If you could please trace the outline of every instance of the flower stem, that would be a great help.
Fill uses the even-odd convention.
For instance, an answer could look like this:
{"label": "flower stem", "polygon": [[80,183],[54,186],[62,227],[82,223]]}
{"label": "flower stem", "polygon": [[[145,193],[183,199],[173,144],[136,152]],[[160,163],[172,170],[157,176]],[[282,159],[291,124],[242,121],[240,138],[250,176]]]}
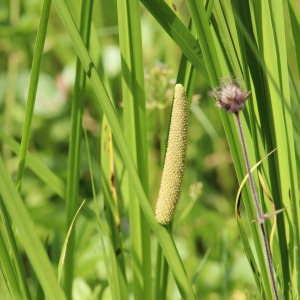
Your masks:
{"label": "flower stem", "polygon": [[238,128],[241,140],[242,147],[246,168],[249,178],[250,188],[257,214],[257,220],[260,227],[264,245],[266,258],[273,289],[274,296],[276,300],[279,299],[274,272],[271,254],[270,248],[264,226],[264,222],[265,218],[262,212],[259,201],[257,192],[255,186],[253,177],[251,172],[249,160],[244,136],[241,122],[240,117],[238,112],[235,113],[238,126]]}

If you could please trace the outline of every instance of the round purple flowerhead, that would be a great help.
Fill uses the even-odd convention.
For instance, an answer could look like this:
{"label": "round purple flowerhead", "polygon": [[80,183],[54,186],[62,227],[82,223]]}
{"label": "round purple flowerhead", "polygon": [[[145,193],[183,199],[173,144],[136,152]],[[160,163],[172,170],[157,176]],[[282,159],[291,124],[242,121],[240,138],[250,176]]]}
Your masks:
{"label": "round purple flowerhead", "polygon": [[207,94],[214,97],[217,99],[216,106],[225,109],[227,112],[232,113],[237,113],[244,108],[245,102],[249,97],[251,93],[251,91],[245,93],[238,82],[235,80],[230,80],[222,80],[221,86],[215,88]]}

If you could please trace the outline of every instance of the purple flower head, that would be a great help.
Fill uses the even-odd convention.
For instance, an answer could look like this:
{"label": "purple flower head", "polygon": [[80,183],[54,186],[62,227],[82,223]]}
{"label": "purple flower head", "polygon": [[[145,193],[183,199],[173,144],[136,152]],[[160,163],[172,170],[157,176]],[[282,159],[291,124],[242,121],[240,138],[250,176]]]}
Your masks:
{"label": "purple flower head", "polygon": [[230,80],[222,80],[221,86],[215,88],[207,94],[214,97],[217,99],[216,106],[225,109],[227,112],[232,113],[237,113],[244,108],[245,102],[249,97],[251,93],[251,91],[245,93],[238,82],[235,80]]}

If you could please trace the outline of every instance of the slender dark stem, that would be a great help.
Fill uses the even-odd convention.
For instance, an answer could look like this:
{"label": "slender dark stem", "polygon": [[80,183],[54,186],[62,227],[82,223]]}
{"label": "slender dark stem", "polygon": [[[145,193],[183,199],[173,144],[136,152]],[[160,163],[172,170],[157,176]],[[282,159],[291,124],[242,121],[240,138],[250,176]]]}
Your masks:
{"label": "slender dark stem", "polygon": [[257,220],[260,226],[261,231],[263,238],[263,244],[264,244],[267,263],[269,270],[269,274],[271,278],[273,289],[275,299],[277,300],[279,299],[274,272],[272,260],[269,243],[267,237],[264,226],[264,221],[265,219],[261,209],[258,197],[250,167],[249,159],[248,155],[244,136],[242,126],[238,112],[235,114],[238,126],[238,128],[241,140],[242,147],[247,173],[248,173],[251,192],[255,206],[257,214]]}
{"label": "slender dark stem", "polygon": [[238,113],[235,114],[237,121],[238,127],[241,140],[242,148],[245,162],[246,166],[246,170],[248,174],[249,178],[249,182],[252,195],[257,213],[257,220],[259,224],[263,224],[264,220],[261,208],[259,202],[258,197],[253,178],[251,171],[248,154],[245,141],[242,127],[239,115]]}

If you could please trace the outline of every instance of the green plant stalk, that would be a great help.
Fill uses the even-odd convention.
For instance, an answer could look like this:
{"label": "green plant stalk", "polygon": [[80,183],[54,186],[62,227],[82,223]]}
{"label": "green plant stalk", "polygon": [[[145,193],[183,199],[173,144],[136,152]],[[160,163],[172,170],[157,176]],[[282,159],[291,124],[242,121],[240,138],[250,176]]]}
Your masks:
{"label": "green plant stalk", "polygon": [[[158,245],[157,249],[156,262],[155,277],[153,299],[158,300],[163,300],[167,298],[166,294],[167,290],[168,274],[169,267],[168,269],[168,264],[162,252],[162,248]],[[169,229],[170,225],[168,225]]]}
{"label": "green plant stalk", "polygon": [[163,264],[161,263],[165,260],[162,253],[162,250],[159,244],[157,245],[156,260],[156,265],[155,272],[156,276],[154,277],[155,281],[154,282],[154,286],[153,299],[157,299],[160,300],[161,298],[163,286],[162,279],[162,275],[164,272],[162,266]]}
{"label": "green plant stalk", "polygon": [[288,6],[291,22],[292,29],[294,41],[296,58],[297,62],[298,70],[298,79],[300,75],[300,54],[299,56],[300,50],[300,18],[299,9],[296,4],[296,1],[292,0],[289,0],[288,2]]}
{"label": "green plant stalk", "polygon": [[[124,124],[125,136],[134,159],[136,167],[146,195],[148,195],[148,162],[147,139],[147,123],[144,88],[144,72],[142,48],[141,23],[139,9],[140,11],[140,2],[137,0],[122,0],[117,2],[118,6],[119,33],[121,54],[122,72],[122,90],[124,105]],[[141,299],[150,300],[152,288],[151,272],[150,231],[147,223],[139,206],[139,202],[130,182],[131,181],[128,177],[128,192],[126,196],[130,199],[129,208],[129,212],[131,247],[133,267],[133,288],[135,299]]]}
{"label": "green plant stalk", "polygon": [[[121,299],[128,299],[128,295],[127,286],[123,286],[125,285],[124,281],[118,282],[119,278],[122,280],[123,273],[120,271],[120,267],[116,260],[116,254],[111,231],[112,230],[109,223],[105,218],[100,218],[101,214],[99,202],[96,195],[96,191],[93,173],[92,163],[91,159],[90,150],[87,134],[85,127],[84,128],[84,134],[88,160],[91,182],[94,203],[95,203],[94,215],[99,227],[99,232],[101,247],[103,250],[103,259],[106,271],[108,284],[110,289],[111,298],[116,300]],[[104,195],[109,192],[106,191],[107,187],[104,185]],[[105,126],[107,129],[107,124],[108,123],[104,122]],[[114,278],[115,275],[118,278]],[[105,130],[101,131],[104,133]],[[104,242],[105,239],[107,243]],[[106,239],[107,235],[108,239]]]}
{"label": "green plant stalk", "polygon": [[[97,216],[100,232],[101,232],[101,242],[103,245],[103,249],[105,248],[105,244],[102,240],[102,233],[105,232],[108,238],[107,240],[108,246],[108,256],[105,252],[105,259],[108,257],[107,262],[105,262],[107,272],[108,276],[109,287],[111,292],[112,299],[120,300],[124,300],[128,299],[128,283],[126,279],[126,275],[124,261],[124,251],[122,247],[121,240],[121,236],[120,232],[115,232],[121,227],[117,227],[110,210],[112,207],[106,207],[107,212],[105,212],[105,218],[101,219]],[[107,199],[111,197],[109,188],[106,182],[102,181],[103,196],[106,198],[105,201],[113,202],[113,199]],[[105,205],[110,205],[106,203]]]}
{"label": "green plant stalk", "polygon": [[[78,188],[80,164],[80,150],[82,135],[82,118],[84,106],[84,101],[86,78],[84,70],[78,57],[77,61],[76,72],[76,76],[74,88],[74,95],[72,103],[71,128],[69,147],[67,181],[66,192],[66,230],[68,231],[77,210],[78,203],[77,202]],[[69,238],[68,245],[66,251],[66,255],[64,269],[64,278],[63,283],[65,292],[68,299],[72,299],[72,287],[74,263],[75,239],[75,231],[76,226],[75,225]],[[89,41],[91,21],[92,16],[93,0],[88,1],[82,1],[82,6],[80,24],[80,30],[83,40],[88,48]]]}
{"label": "green plant stalk", "polygon": [[[122,234],[120,224],[120,220],[117,195],[114,195],[113,189],[116,189],[115,182],[115,164],[114,147],[112,137],[111,129],[106,117],[103,115],[102,123],[100,159],[101,169],[101,177],[102,189],[106,208],[104,214],[106,220],[101,220],[97,217],[100,230],[102,233],[104,230],[102,223],[107,222],[107,234],[109,238],[108,250],[110,259],[106,264],[108,265],[107,273],[111,274],[108,279],[112,297],[117,300],[117,299],[124,300],[128,299],[128,282],[126,276],[124,250],[122,240]],[[108,88],[110,96],[111,94],[110,86],[107,79],[101,67],[100,75]],[[97,201],[96,208],[96,215],[100,217],[100,209]],[[98,107],[100,115],[102,114],[102,110],[98,102],[95,102],[96,107]],[[92,40],[91,42],[91,47],[93,47]],[[103,239],[101,234],[101,243]]]}
{"label": "green plant stalk", "polygon": [[252,195],[257,214],[257,221],[259,225],[263,239],[263,243],[265,248],[265,252],[267,263],[269,270],[269,275],[271,279],[273,290],[274,296],[276,300],[280,298],[277,289],[276,282],[270,249],[269,244],[264,226],[265,217],[262,212],[259,202],[257,192],[255,186],[254,180],[251,172],[249,160],[245,141],[242,126],[238,111],[235,115],[237,121],[239,133],[241,139],[241,143],[245,162],[246,168],[249,178],[250,188]]}
{"label": "green plant stalk", "polygon": [[[109,259],[111,267],[111,277],[112,281],[108,283],[111,291],[115,295],[112,299],[116,299],[124,300],[128,299],[128,283],[126,279],[126,275],[124,257],[124,251],[122,241],[122,234],[120,224],[120,219],[117,200],[118,202],[117,195],[113,192],[116,188],[115,183],[114,165],[113,146],[111,130],[109,125],[105,116],[104,116],[102,121],[101,144],[101,178],[102,188],[105,204],[104,216],[108,226],[109,236],[111,242],[111,246],[109,249]],[[97,216],[101,216],[99,208],[96,212]],[[102,224],[99,219],[99,224]],[[108,269],[107,272],[110,272]],[[102,228],[100,228],[101,232]]]}

